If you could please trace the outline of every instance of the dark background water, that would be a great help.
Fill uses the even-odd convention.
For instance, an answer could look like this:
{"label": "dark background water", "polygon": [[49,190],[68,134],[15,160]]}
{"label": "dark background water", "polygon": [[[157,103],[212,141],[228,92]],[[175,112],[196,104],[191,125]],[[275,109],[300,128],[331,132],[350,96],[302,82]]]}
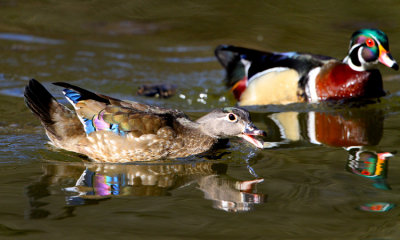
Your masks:
{"label": "dark background water", "polygon": [[[254,123],[267,132],[268,149],[258,150],[236,139],[225,149],[218,150],[215,159],[202,156],[163,163],[118,165],[85,163],[78,155],[51,148],[39,123],[24,105],[22,93],[29,79],[36,78],[60,98],[60,90],[50,82],[64,81],[116,97],[182,109],[195,119],[215,107],[232,106],[235,102],[223,82],[224,72],[212,54],[216,45],[226,43],[273,51],[297,51],[317,53],[342,58],[346,55],[350,35],[357,29],[365,27],[379,28],[389,35],[391,54],[400,61],[399,2],[394,1],[104,1],[30,1],[0,0],[0,238],[9,239],[132,239],[219,239],[399,239],[400,165],[398,155],[375,165],[374,158],[362,163],[360,157],[378,152],[399,151],[400,127],[400,86],[398,73],[380,66],[384,79],[385,89],[391,93],[379,103],[359,108],[300,104],[285,106],[250,107]],[[178,86],[178,93],[168,100],[137,96],[136,91],[142,83],[172,82]],[[367,170],[374,176],[364,177]]]}

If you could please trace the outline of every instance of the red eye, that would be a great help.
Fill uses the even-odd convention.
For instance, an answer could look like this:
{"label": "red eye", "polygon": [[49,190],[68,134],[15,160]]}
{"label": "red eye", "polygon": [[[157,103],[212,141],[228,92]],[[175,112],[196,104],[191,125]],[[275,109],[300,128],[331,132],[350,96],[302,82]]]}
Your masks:
{"label": "red eye", "polygon": [[373,47],[375,44],[374,40],[370,38],[369,37],[366,41],[366,45],[369,47]]}

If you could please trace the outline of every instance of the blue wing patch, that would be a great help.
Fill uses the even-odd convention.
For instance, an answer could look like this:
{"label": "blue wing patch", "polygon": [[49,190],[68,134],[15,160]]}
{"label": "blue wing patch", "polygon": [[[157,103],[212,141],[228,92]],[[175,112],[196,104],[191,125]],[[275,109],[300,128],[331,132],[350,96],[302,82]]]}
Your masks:
{"label": "blue wing patch", "polygon": [[[80,93],[70,89],[65,89],[64,88],[63,93],[66,98],[74,107],[75,109],[75,105],[81,100],[81,95]],[[86,134],[88,134],[96,130],[93,123],[93,120],[85,118],[83,118],[78,115],[78,117],[81,121],[84,127]]]}
{"label": "blue wing patch", "polygon": [[71,103],[72,104],[74,105],[78,103],[81,97],[81,94],[73,90],[68,89],[64,89],[63,91],[64,95]]}
{"label": "blue wing patch", "polygon": [[88,134],[96,130],[93,124],[93,121],[85,118],[82,118],[82,119],[84,123],[84,127],[86,134]]}

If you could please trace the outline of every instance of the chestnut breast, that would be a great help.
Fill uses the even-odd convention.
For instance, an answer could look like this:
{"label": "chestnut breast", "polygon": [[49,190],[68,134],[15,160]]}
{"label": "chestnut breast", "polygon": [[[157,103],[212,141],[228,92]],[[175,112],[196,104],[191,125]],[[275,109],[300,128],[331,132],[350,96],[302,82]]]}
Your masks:
{"label": "chestnut breast", "polygon": [[361,71],[356,71],[352,69],[346,64],[339,62],[332,62],[323,66],[320,72],[316,78],[316,89],[319,100],[338,100],[347,98],[370,97],[380,97],[385,95],[381,76],[378,70]]}

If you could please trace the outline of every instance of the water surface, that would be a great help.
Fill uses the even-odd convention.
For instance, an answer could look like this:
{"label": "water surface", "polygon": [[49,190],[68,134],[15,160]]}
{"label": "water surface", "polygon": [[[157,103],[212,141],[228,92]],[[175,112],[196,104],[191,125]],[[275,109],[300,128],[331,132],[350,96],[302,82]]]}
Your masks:
{"label": "water surface", "polygon": [[[194,239],[399,239],[400,167],[398,154],[384,161],[377,159],[376,153],[399,151],[400,127],[400,86],[398,73],[380,66],[384,79],[385,89],[391,93],[376,103],[361,107],[296,104],[285,106],[266,106],[249,108],[256,125],[268,132],[266,149],[258,150],[234,138],[227,147],[219,150],[212,156],[198,156],[158,163],[118,165],[90,163],[78,155],[50,147],[39,122],[23,104],[23,89],[31,77],[39,80],[64,103],[60,90],[50,82],[64,81],[115,97],[182,109],[194,119],[217,107],[232,106],[235,102],[223,82],[224,73],[212,53],[216,45],[226,43],[273,51],[298,51],[318,53],[341,58],[346,54],[350,33],[361,27],[378,27],[389,35],[392,55],[400,61],[399,5],[395,0],[380,3],[337,1],[269,1],[220,1],[216,2],[190,1],[167,2],[163,1],[115,1],[111,3],[100,1],[39,2],[6,0],[0,2],[0,175],[0,238],[11,239],[109,239]],[[177,84],[177,94],[168,99],[148,98],[135,94],[140,85],[162,82]]]}

